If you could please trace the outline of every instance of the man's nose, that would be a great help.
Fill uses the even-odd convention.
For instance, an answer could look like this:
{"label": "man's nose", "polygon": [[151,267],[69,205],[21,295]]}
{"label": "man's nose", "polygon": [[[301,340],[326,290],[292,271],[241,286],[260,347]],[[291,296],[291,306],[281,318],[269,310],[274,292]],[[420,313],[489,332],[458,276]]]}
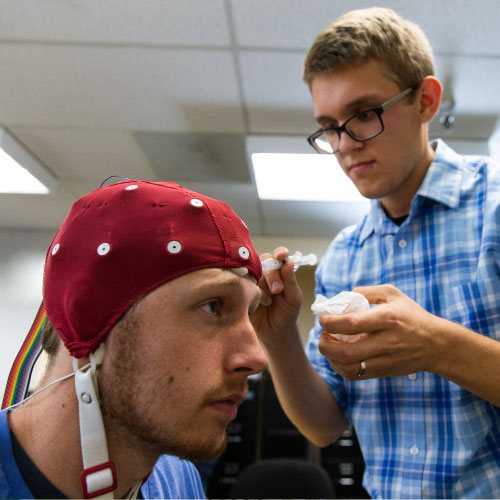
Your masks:
{"label": "man's nose", "polygon": [[354,139],[344,130],[340,131],[340,135],[337,148],[338,152],[343,153],[347,153],[354,149],[357,149],[363,146],[363,142],[358,141]]}
{"label": "man's nose", "polygon": [[267,367],[268,361],[267,357],[258,339],[255,331],[249,319],[235,335],[232,346],[230,346],[228,356],[228,363],[227,367],[228,371],[242,373],[248,376],[261,372]]}

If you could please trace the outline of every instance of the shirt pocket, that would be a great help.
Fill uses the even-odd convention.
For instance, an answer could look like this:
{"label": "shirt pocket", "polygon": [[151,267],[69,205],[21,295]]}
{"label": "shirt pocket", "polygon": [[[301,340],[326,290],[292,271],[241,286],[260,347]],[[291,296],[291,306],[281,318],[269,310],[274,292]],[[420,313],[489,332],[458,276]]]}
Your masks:
{"label": "shirt pocket", "polygon": [[460,285],[451,289],[449,296],[449,301],[447,319],[459,323],[468,328],[494,338],[500,339],[500,280],[496,279],[489,279],[487,280],[475,281]]}

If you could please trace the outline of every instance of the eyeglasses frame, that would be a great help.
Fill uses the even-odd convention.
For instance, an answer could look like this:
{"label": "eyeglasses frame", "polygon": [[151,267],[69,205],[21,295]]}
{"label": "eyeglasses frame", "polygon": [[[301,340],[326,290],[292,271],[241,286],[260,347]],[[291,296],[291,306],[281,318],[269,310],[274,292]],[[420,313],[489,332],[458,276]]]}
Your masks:
{"label": "eyeglasses frame", "polygon": [[[417,89],[419,85],[415,85],[405,89],[378,107],[368,109],[354,114],[340,126],[331,126],[319,129],[312,134],[307,139],[308,143],[320,154],[335,154],[341,149],[339,148],[331,153],[319,149],[315,144],[315,140],[325,132],[330,131],[335,131],[341,141],[341,133],[344,132],[353,139],[358,142],[366,142],[381,134],[385,128],[381,115],[388,109]],[[375,112],[381,124],[381,130],[367,138],[361,139],[356,137],[347,129],[346,125],[360,113],[365,113],[368,112]]]}

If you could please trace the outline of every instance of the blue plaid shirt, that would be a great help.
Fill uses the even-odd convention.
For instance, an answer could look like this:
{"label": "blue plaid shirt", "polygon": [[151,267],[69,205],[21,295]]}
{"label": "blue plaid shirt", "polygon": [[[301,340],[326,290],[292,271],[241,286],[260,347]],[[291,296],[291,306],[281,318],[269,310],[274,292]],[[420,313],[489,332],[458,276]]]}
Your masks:
{"label": "blue plaid shirt", "polygon": [[[373,201],[370,211],[359,225],[346,228],[334,239],[316,272],[316,292],[329,297],[353,287],[387,283],[393,284],[431,313],[457,322],[500,341],[500,169],[489,158],[458,155],[441,141],[437,141],[435,158],[411,206],[408,218],[400,227],[387,218],[377,201]],[[373,498],[500,498],[500,409],[441,377],[424,371],[406,376],[350,382],[338,375],[318,350],[320,327],[317,321],[305,349],[312,364],[329,386],[358,435],[366,465],[363,485]]]}

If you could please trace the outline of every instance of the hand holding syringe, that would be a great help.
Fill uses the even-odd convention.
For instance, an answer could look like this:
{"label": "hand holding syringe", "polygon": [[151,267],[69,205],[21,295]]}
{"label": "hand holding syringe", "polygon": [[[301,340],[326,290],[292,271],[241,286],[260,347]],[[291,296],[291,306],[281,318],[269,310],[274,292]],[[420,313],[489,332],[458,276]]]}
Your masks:
{"label": "hand holding syringe", "polygon": [[303,255],[300,251],[296,251],[295,254],[291,255],[286,259],[282,260],[277,260],[272,258],[266,259],[262,262],[262,270],[267,271],[280,269],[288,260],[292,260],[294,263],[294,272],[302,265],[315,265],[317,262],[317,256],[311,252],[309,255]]}

